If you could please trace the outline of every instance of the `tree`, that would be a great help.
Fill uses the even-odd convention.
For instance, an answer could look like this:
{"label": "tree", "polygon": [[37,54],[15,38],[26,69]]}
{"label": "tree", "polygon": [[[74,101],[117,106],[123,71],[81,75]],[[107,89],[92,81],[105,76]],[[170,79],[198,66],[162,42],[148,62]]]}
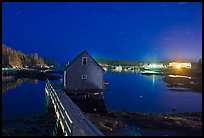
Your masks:
{"label": "tree", "polygon": [[37,53],[34,53],[34,55],[30,54],[25,54],[20,51],[17,51],[10,48],[3,44],[2,47],[2,67],[16,67],[14,66],[22,67],[29,66],[27,67],[32,67],[37,64],[44,64],[44,60],[43,59],[39,57]]}

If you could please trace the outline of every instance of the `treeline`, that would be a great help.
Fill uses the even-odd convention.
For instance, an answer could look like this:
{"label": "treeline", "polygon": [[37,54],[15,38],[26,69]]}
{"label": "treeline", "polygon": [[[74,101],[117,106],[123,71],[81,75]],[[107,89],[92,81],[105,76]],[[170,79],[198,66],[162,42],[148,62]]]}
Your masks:
{"label": "treeline", "polygon": [[130,66],[139,65],[140,63],[141,62],[137,62],[122,60],[114,60],[100,59],[99,58],[95,60],[100,63],[105,64],[116,66],[120,65],[125,66]]}
{"label": "treeline", "polygon": [[45,64],[43,58],[40,58],[37,53],[31,54],[25,54],[20,51],[17,51],[10,48],[4,44],[2,46],[2,67],[27,67],[31,68],[36,66],[39,65],[43,65]]}
{"label": "treeline", "polygon": [[43,58],[44,63],[49,66],[54,65],[52,66],[58,67],[56,66],[60,66],[60,65],[57,61],[47,58]]}

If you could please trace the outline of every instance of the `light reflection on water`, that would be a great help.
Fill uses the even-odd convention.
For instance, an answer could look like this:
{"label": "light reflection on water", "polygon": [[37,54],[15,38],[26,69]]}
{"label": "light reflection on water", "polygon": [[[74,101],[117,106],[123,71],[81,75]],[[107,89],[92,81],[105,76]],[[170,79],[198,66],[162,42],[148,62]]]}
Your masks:
{"label": "light reflection on water", "polygon": [[192,78],[188,76],[176,75],[168,75],[169,77],[176,78],[174,77],[179,78],[177,77],[181,78],[185,78],[190,79]]}
{"label": "light reflection on water", "polygon": [[[104,94],[105,103],[108,109],[114,111],[148,112],[155,113],[167,112],[171,112],[172,108],[176,108],[178,112],[195,111],[195,112],[202,111],[202,93],[197,93],[189,92],[187,93],[183,92],[181,93],[168,90],[165,83],[161,80],[163,76],[151,75],[142,75],[136,72],[122,72],[118,73],[114,72],[106,72],[104,76],[105,80],[109,82],[108,86],[108,90],[105,91]],[[14,82],[10,82],[2,84],[2,113],[3,119],[26,116],[35,114],[40,113],[44,111],[44,104],[45,94],[44,90],[45,86],[45,81],[36,80],[28,79],[19,79]],[[182,135],[186,133],[182,132],[177,132],[168,130],[142,129],[131,123],[128,123],[128,127],[119,130],[115,132],[112,132],[108,135],[141,136],[148,136],[156,135],[154,136],[178,135]],[[53,82],[62,82],[62,79]]]}
{"label": "light reflection on water", "polygon": [[[14,81],[13,81],[2,83],[2,115],[3,119],[7,119],[19,117],[29,116],[35,114],[41,113],[45,111],[45,103],[46,105],[45,98],[46,100],[45,93],[45,81],[36,79],[21,78]],[[56,82],[58,83],[63,80],[60,79],[58,80],[51,80],[51,82]]]}
{"label": "light reflection on water", "polygon": [[177,92],[169,90],[166,86],[166,82],[165,84],[161,79],[165,76],[151,75],[142,75],[138,73],[124,73],[106,72],[104,76],[105,80],[109,81],[108,89],[104,93],[105,101],[106,105],[109,110],[118,111],[144,112],[157,113],[165,112],[163,113],[172,112],[173,107],[178,112],[198,112],[202,111],[202,93],[196,93],[191,91],[185,92]]}
{"label": "light reflection on water", "polygon": [[[129,72],[122,73],[112,72],[106,72],[103,79],[109,82],[108,86],[108,90],[104,91],[104,98],[107,109],[115,111],[147,112],[156,113],[167,112],[171,112],[173,107],[179,112],[196,111],[194,112],[202,111],[202,93],[186,92],[175,92],[168,89],[162,79],[163,76],[153,75],[142,75],[136,72]],[[2,113],[3,117],[11,117],[29,115],[34,113],[38,113],[43,112],[44,103],[45,95],[45,81],[36,80],[28,79],[19,79],[14,82],[10,82],[2,84]],[[62,79],[60,79],[53,82],[62,82]]]}
{"label": "light reflection on water", "polygon": [[16,117],[21,117],[35,114],[43,112],[44,108],[44,101],[45,95],[44,91],[45,81],[34,80],[30,79],[18,79],[17,81],[4,83],[2,85],[3,94],[2,95],[2,115],[3,119],[6,119]]}

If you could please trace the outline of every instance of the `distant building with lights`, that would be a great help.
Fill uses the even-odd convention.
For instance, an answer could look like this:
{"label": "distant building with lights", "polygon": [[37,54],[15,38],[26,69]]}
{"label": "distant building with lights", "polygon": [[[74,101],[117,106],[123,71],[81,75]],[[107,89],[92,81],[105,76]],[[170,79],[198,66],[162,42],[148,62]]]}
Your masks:
{"label": "distant building with lights", "polygon": [[164,68],[164,65],[161,63],[152,63],[148,64],[145,64],[142,66],[146,69],[159,69]]}
{"label": "distant building with lights", "polygon": [[169,62],[169,67],[176,68],[191,68],[191,63],[183,63],[175,62],[171,62],[170,64]]}

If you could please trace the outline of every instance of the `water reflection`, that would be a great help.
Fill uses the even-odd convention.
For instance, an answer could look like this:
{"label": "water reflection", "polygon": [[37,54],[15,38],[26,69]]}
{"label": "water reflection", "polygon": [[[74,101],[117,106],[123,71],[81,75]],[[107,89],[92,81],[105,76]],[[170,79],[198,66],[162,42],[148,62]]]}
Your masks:
{"label": "water reflection", "polygon": [[17,79],[16,81],[8,82],[2,84],[2,92],[3,90],[2,97],[2,115],[3,119],[7,119],[15,117],[22,117],[39,113],[43,112],[44,108],[44,103],[45,93],[44,91],[45,81],[34,80],[25,78],[21,78],[23,79]]}
{"label": "water reflection", "polygon": [[2,94],[3,94],[8,91],[13,89],[17,89],[16,88],[21,86],[24,82],[32,83],[36,85],[38,84],[38,80],[36,79],[32,80],[34,79],[29,79],[25,78],[23,79],[17,79],[17,80],[4,83],[2,83]]}
{"label": "water reflection", "polygon": [[155,75],[152,75],[152,85],[154,85],[155,81]]}
{"label": "water reflection", "polygon": [[171,78],[163,76],[157,75],[142,75],[138,73],[130,74],[132,73],[121,73],[119,74],[111,72],[105,72],[104,79],[109,81],[109,86],[104,94],[105,98],[105,102],[108,109],[115,111],[120,111],[143,112],[159,113],[164,112],[171,112],[172,108],[176,108],[177,112],[201,111],[202,105],[202,97],[199,93],[195,93],[195,89],[202,89],[201,82],[203,81],[189,80],[186,78],[181,78],[188,81],[188,86],[194,88],[189,91],[185,93],[184,92],[180,93],[176,93],[173,91],[168,89],[166,82],[171,80],[173,84],[176,78]]}
{"label": "water reflection", "polygon": [[88,94],[88,97],[87,95],[85,96],[86,98],[75,97],[75,98],[71,96],[70,97],[74,102],[75,103],[79,106],[82,111],[87,112],[95,112],[103,114],[103,113],[107,113],[107,109],[105,103],[103,94],[102,92],[96,95],[92,94]]}
{"label": "water reflection", "polygon": [[180,91],[185,92],[191,91],[196,92],[200,92],[201,94],[202,90],[202,78],[200,77],[192,77],[188,76],[174,75],[167,75],[169,76],[165,76],[162,80],[166,83],[168,88],[170,88],[170,90],[175,91],[182,92]]}
{"label": "water reflection", "polygon": [[176,75],[168,75],[169,77],[176,78],[184,78],[191,79],[191,77],[189,76]]}

